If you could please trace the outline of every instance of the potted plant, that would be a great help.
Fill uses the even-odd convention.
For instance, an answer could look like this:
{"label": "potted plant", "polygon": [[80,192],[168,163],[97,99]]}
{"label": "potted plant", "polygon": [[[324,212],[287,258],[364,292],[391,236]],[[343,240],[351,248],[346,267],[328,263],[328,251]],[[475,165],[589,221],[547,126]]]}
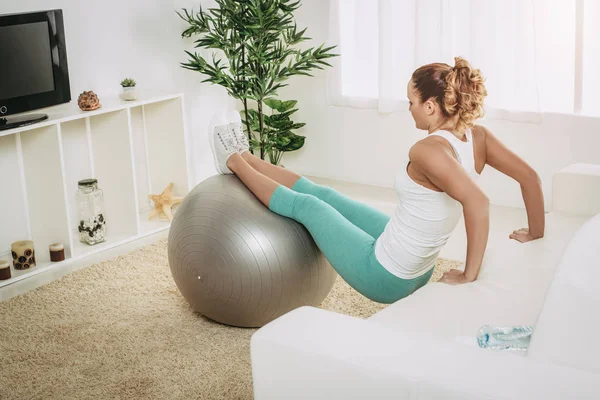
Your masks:
{"label": "potted plant", "polygon": [[[330,51],[336,46],[326,47],[322,44],[316,48],[300,49],[295,46],[309,38],[304,36],[306,29],[298,30],[292,13],[301,6],[299,0],[215,0],[218,7],[204,11],[201,6],[198,13],[182,9],[183,13],[176,12],[189,26],[182,33],[183,38],[199,35],[195,43],[196,48],[215,49],[211,61],[196,53],[186,52],[189,57],[188,63],[181,63],[181,67],[200,72],[207,77],[201,82],[209,82],[223,86],[231,96],[242,101],[245,127],[253,155],[253,149],[260,149],[260,156],[263,160],[267,154],[274,165],[280,162],[284,152],[297,150],[303,146],[305,138],[291,131],[303,127],[304,123],[295,123],[289,118],[295,111],[296,101],[282,101],[277,98],[279,89],[288,85],[283,82],[296,75],[312,76],[309,71],[329,66],[326,59],[337,56]],[[265,114],[265,105],[274,111],[271,115]]]}
{"label": "potted plant", "polygon": [[133,79],[129,78],[125,78],[119,83],[122,87],[121,99],[126,100],[134,100],[137,98],[136,81]]}

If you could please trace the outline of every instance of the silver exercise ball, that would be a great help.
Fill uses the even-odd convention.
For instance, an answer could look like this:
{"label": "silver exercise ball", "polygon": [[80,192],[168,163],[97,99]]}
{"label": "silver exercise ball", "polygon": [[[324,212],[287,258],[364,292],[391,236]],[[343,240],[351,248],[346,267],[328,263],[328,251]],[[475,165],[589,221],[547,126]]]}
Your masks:
{"label": "silver exercise ball", "polygon": [[171,226],[168,239],[169,263],[174,280],[183,296],[197,312],[213,320],[224,324],[241,327],[259,327],[294,309],[304,305],[318,306],[329,293],[338,275],[325,258],[304,226],[294,220],[272,212],[234,175],[215,175],[198,184],[185,198],[176,211]]}

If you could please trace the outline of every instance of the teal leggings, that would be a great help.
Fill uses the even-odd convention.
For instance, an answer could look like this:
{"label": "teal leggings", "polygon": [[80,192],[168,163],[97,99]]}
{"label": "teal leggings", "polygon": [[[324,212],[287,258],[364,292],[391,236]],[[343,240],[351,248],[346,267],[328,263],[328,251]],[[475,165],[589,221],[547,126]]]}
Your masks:
{"label": "teal leggings", "polygon": [[293,186],[292,190],[282,185],[275,190],[270,200],[269,210],[302,223],[310,233],[319,248],[332,266],[347,283],[364,296],[376,302],[390,304],[411,294],[428,282],[433,272],[433,268],[423,275],[413,279],[402,279],[390,273],[377,260],[374,253],[376,239],[381,235],[391,217],[365,204],[349,198],[329,187],[317,184],[302,176]]}

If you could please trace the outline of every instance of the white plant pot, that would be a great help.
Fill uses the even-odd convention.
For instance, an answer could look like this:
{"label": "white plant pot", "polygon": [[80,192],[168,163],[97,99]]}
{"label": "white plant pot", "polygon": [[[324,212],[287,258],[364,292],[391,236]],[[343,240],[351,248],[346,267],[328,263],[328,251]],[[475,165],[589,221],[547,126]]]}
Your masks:
{"label": "white plant pot", "polygon": [[129,101],[134,100],[137,98],[137,90],[135,86],[133,87],[122,87],[121,99]]}

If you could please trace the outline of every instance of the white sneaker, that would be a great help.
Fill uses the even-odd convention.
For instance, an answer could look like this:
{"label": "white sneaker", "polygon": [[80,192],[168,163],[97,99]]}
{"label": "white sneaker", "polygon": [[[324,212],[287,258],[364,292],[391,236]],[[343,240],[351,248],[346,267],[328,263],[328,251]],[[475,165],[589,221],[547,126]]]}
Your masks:
{"label": "white sneaker", "polygon": [[227,166],[227,162],[230,156],[237,153],[237,142],[235,138],[230,132],[227,124],[217,124],[221,121],[222,113],[220,116],[216,116],[211,123],[211,130],[208,135],[211,148],[213,155],[214,163],[217,170],[220,174],[234,174]]}
{"label": "white sneaker", "polygon": [[235,138],[238,145],[238,152],[241,154],[249,150],[249,143],[248,138],[243,131],[242,121],[238,112],[234,110],[232,110],[227,113],[227,117],[229,129]]}

